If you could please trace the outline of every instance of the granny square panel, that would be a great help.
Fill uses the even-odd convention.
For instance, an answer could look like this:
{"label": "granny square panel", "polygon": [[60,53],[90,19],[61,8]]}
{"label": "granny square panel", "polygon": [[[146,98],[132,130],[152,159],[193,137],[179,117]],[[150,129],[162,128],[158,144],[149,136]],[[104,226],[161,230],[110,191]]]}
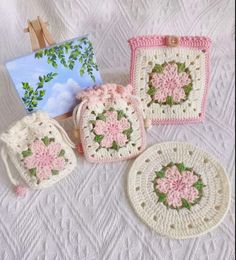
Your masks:
{"label": "granny square panel", "polygon": [[77,147],[78,153],[81,147],[86,159],[93,162],[107,162],[123,160],[132,158],[140,154],[145,148],[146,144],[146,140],[143,113],[140,107],[140,102],[136,97],[132,95],[132,87],[130,86],[125,87],[120,85],[112,84],[106,84],[79,93],[77,97],[82,101],[74,110],[74,122],[75,126],[79,131],[81,146],[78,143]]}
{"label": "granny square panel", "polygon": [[[26,191],[26,188],[37,189],[47,188],[61,180],[71,173],[77,164],[76,157],[72,149],[74,145],[69,138],[67,134],[57,121],[51,118],[45,112],[37,112],[24,117],[13,125],[9,130],[1,135],[0,139],[5,144],[2,148],[1,153],[7,172],[11,181],[15,186],[15,190],[18,195],[24,195]],[[18,172],[10,170],[9,163],[10,161],[14,166]]]}
{"label": "granny square panel", "polygon": [[206,37],[186,37],[164,36],[145,36],[130,39],[129,41],[132,51],[131,70],[130,74],[131,78],[131,83],[135,92],[140,98],[142,103],[143,111],[147,119],[151,119],[154,124],[181,124],[198,122],[204,120],[209,81],[209,49],[212,41]]}

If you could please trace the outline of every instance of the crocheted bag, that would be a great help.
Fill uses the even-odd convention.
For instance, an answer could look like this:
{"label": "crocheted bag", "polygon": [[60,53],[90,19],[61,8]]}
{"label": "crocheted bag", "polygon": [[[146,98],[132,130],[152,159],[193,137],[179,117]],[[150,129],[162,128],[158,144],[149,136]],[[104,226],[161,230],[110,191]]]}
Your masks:
{"label": "crocheted bag", "polygon": [[[37,112],[31,115],[26,116],[10,128],[8,132],[2,134],[0,138],[5,144],[1,151],[2,158],[5,164],[7,172],[11,181],[15,186],[15,190],[18,195],[23,196],[26,192],[27,186],[33,189],[41,189],[49,187],[64,178],[73,170],[76,165],[76,157],[71,147],[74,147],[67,134],[57,121],[50,118],[45,112]],[[9,159],[17,170],[21,178],[19,178],[18,174],[11,172],[8,163]]]}
{"label": "crocheted bag", "polygon": [[202,121],[204,119],[209,80],[209,49],[212,41],[206,37],[186,37],[164,36],[147,36],[129,39],[132,52],[131,70],[130,75],[132,84],[136,94],[140,97],[143,107],[143,111],[147,118],[151,119],[154,124],[159,124],[190,123]]}
{"label": "crocheted bag", "polygon": [[139,108],[139,103],[136,97],[131,94],[132,87],[130,86],[125,87],[113,84],[109,84],[80,92],[77,96],[78,99],[82,101],[75,109],[73,113],[75,128],[79,130],[81,144],[76,145],[79,153],[81,151],[81,147],[87,159],[92,162],[108,162],[127,159],[135,157],[143,151],[145,147],[145,131],[142,111]]}

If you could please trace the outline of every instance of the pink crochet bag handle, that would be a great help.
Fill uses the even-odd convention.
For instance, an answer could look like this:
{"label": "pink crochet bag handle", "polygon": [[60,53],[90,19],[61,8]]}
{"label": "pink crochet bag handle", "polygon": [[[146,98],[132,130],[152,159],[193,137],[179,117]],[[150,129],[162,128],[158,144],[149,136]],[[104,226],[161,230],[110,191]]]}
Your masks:
{"label": "pink crochet bag handle", "polygon": [[[114,84],[108,84],[81,92],[76,96],[81,102],[74,110],[73,116],[75,128],[75,134],[78,139],[77,149],[78,153],[83,153],[88,160],[94,162],[105,161],[103,162],[123,160],[131,158],[139,154],[145,147],[145,129],[143,114],[139,104],[139,100],[132,93],[132,86],[129,85],[126,87]],[[133,146],[135,146],[135,140],[133,140],[133,136],[137,136],[138,150],[136,148],[132,149],[129,146],[131,141],[133,141]],[[127,155],[126,149],[129,150]]]}

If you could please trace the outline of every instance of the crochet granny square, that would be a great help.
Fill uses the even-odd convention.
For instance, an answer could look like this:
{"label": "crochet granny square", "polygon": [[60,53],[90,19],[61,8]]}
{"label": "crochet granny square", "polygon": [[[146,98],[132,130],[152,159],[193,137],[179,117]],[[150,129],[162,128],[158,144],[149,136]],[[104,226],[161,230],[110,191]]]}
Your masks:
{"label": "crochet granny square", "polygon": [[146,36],[129,39],[129,43],[132,51],[131,70],[130,75],[135,94],[140,97],[144,113],[147,119],[151,120],[153,124],[169,124],[192,123],[201,121],[204,119],[209,80],[209,49],[212,41],[206,37],[186,37],[164,36]]}
{"label": "crochet granny square", "polygon": [[[94,162],[109,162],[127,159],[135,157],[143,151],[145,147],[145,131],[142,111],[139,107],[140,105],[138,100],[131,94],[132,90],[131,86],[124,87],[119,85],[111,84],[105,85],[81,92],[78,94],[77,98],[82,101],[74,110],[74,122],[75,126],[79,131],[82,148],[87,160]],[[78,145],[78,150],[80,150],[80,145]]]}
{"label": "crochet granny square", "polygon": [[[76,157],[72,149],[74,145],[70,140],[66,133],[56,120],[52,119],[44,112],[37,112],[30,115],[26,116],[13,125],[9,130],[1,135],[0,138],[5,144],[2,149],[1,154],[6,167],[7,172],[11,181],[15,186],[15,190],[18,195],[24,195],[27,187],[34,189],[41,189],[49,187],[58,182],[72,172],[76,165]],[[9,167],[9,162],[11,162],[17,171],[15,172],[11,171]]]}

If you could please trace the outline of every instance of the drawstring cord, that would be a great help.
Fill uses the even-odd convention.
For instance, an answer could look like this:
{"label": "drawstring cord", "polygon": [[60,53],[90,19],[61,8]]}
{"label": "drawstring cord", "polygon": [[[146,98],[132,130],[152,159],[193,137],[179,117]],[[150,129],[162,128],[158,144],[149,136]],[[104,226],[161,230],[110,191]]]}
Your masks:
{"label": "drawstring cord", "polygon": [[7,174],[11,182],[14,186],[14,190],[17,196],[22,197],[24,197],[27,192],[27,187],[20,185],[18,181],[14,178],[13,177],[10,170],[8,162],[8,157],[9,157],[4,147],[3,149],[2,147],[1,151],[1,155],[3,162],[4,163]]}
{"label": "drawstring cord", "polygon": [[77,128],[78,127],[78,123],[81,115],[81,111],[83,106],[87,101],[86,99],[84,100],[79,104],[77,105],[73,111],[73,116],[72,114],[74,126]]}
{"label": "drawstring cord", "polygon": [[49,122],[53,124],[59,131],[62,135],[64,140],[70,147],[75,148],[75,144],[73,143],[64,129],[57,121],[53,119],[49,119]]}
{"label": "drawstring cord", "polygon": [[74,134],[78,141],[77,146],[76,144],[76,149],[79,154],[83,154],[83,148],[81,142],[80,137],[78,133],[79,122],[81,114],[81,111],[83,106],[87,101],[86,99],[81,102],[81,103],[77,105],[73,111],[73,116],[72,114],[74,126],[75,128],[75,132]]}
{"label": "drawstring cord", "polygon": [[13,185],[17,186],[19,184],[13,177],[10,170],[8,163],[8,154],[6,152],[5,148],[2,148],[1,151],[1,156],[5,166],[7,174],[9,178]]}
{"label": "drawstring cord", "polygon": [[[142,115],[144,122],[145,128],[148,130],[150,130],[152,126],[152,122],[151,119],[147,119],[142,108],[140,108],[140,111]],[[140,98],[136,96],[131,97],[133,98],[133,99],[136,103],[137,107],[139,107],[141,103]]]}

